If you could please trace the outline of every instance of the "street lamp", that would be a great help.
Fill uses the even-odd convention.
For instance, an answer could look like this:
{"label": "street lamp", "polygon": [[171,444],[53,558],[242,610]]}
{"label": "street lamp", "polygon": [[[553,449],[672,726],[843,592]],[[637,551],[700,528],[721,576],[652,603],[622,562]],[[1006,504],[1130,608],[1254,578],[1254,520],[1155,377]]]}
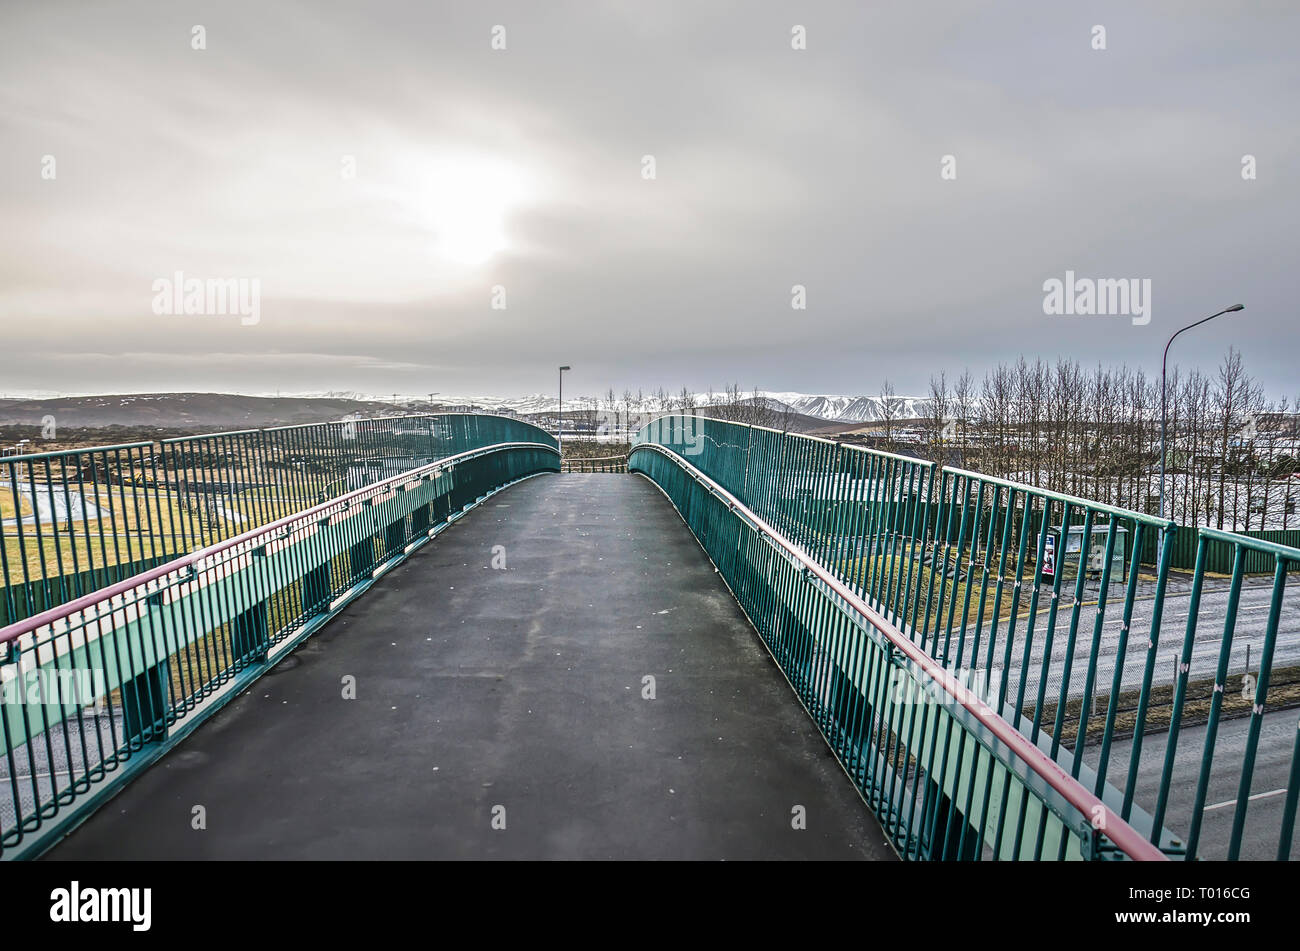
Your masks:
{"label": "street lamp", "polygon": [[559,366],[559,423],[557,431],[557,438],[558,448],[562,457],[563,407],[562,391],[563,381],[563,372],[571,370],[571,366]]}
{"label": "street lamp", "polygon": [[[1179,334],[1209,321],[1221,315],[1244,310],[1244,305],[1237,304],[1181,328],[1170,337],[1166,345],[1162,359],[1161,390],[1161,433],[1160,446],[1161,450],[1159,496],[1159,513],[1161,518],[1165,519],[1165,491],[1167,408],[1167,357],[1170,345]],[[1160,533],[1160,550],[1163,550],[1164,528]]]}
{"label": "street lamp", "polygon": [[[21,439],[16,444],[16,455],[21,456],[27,453],[24,448],[31,442],[27,439]],[[16,480],[17,485],[22,485],[22,463],[18,462],[18,473]],[[28,471],[30,474],[31,470],[29,465]]]}

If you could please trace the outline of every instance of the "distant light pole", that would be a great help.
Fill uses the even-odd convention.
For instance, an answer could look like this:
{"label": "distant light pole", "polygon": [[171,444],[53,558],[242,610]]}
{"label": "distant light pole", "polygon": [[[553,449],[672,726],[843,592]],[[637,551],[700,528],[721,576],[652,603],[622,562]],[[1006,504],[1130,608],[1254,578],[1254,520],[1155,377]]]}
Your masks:
{"label": "distant light pole", "polygon": [[[16,455],[21,456],[27,452],[24,448],[31,440],[23,439],[17,442],[16,447]],[[15,488],[22,483],[22,463],[19,461],[16,479],[16,484]],[[29,465],[28,472],[31,473],[31,468]]]}
{"label": "distant light pole", "polygon": [[[1237,304],[1181,328],[1170,337],[1166,345],[1162,359],[1161,390],[1161,433],[1160,446],[1161,450],[1159,496],[1159,513],[1161,518],[1165,519],[1165,496],[1167,409],[1167,357],[1170,345],[1179,334],[1209,321],[1221,315],[1244,310],[1244,305]],[[1160,549],[1157,555],[1158,560],[1163,548],[1164,530],[1162,526],[1159,539]]]}
{"label": "distant light pole", "polygon": [[570,366],[559,366],[559,424],[557,430],[557,438],[558,448],[562,459],[562,441],[563,419],[563,401],[562,396],[563,376],[563,372],[571,370]]}

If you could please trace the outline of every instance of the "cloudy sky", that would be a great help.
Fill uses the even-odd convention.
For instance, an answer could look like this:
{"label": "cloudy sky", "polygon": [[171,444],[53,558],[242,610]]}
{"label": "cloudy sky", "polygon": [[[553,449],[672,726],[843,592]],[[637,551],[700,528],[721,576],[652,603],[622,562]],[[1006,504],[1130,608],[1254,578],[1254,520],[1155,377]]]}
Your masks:
{"label": "cloudy sky", "polygon": [[[1293,3],[644,2],[237,2],[71,3],[48,0],[0,9],[0,393],[206,390],[516,395],[552,389],[558,363],[574,365],[565,391],[746,387],[844,394],[876,393],[887,375],[900,393],[922,393],[931,374],[1039,354],[1158,368],[1165,337],[1183,324],[1239,301],[1248,309],[1179,338],[1177,360],[1212,367],[1231,343],[1274,396],[1296,396],[1300,139],[1300,9]],[[1045,315],[1043,282],[1070,270],[1082,277],[1150,279],[1151,317]],[[229,314],[156,314],[155,281],[185,278],[259,281],[257,323]],[[793,286],[806,287],[806,310],[792,308]],[[1255,178],[1243,178],[1243,156],[1254,156]]]}

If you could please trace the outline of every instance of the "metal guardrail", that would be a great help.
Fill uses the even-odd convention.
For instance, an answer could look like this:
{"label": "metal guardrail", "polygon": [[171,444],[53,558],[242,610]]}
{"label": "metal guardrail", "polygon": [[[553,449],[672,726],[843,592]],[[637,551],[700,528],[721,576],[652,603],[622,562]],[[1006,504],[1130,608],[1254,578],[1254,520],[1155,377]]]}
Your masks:
{"label": "metal guardrail", "polygon": [[360,487],[180,557],[0,629],[0,858],[20,858],[38,854],[280,659],[392,567],[482,499],[521,478],[559,468],[555,443],[538,430],[539,441],[503,441],[465,450]]}
{"label": "metal guardrail", "polygon": [[642,443],[629,454],[629,468],[652,479],[672,501],[719,570],[822,733],[903,857],[929,859],[1098,858],[1115,850],[1132,859],[1160,860],[1166,856],[1038,747],[994,712],[968,685],[937,662],[818,560],[686,459],[660,444]]}
{"label": "metal guardrail", "polygon": [[[1300,549],[1203,527],[1199,533],[1197,558],[1184,638],[1178,661],[1179,676],[1174,692],[1172,717],[1155,814],[1158,822],[1164,815],[1174,780],[1174,762],[1182,716],[1188,701],[1206,557],[1211,543],[1225,543],[1233,547],[1233,566],[1227,605],[1221,629],[1202,754],[1198,774],[1187,853],[1190,858],[1198,853],[1216,750],[1216,740],[1224,712],[1225,692],[1246,563],[1260,556],[1273,558],[1273,581],[1270,590],[1264,642],[1253,692],[1243,684],[1242,698],[1251,697],[1249,724],[1240,771],[1227,857],[1230,861],[1240,859],[1255,769],[1272,678],[1287,575],[1300,563]],[[1289,771],[1277,839],[1276,861],[1290,860],[1300,788],[1300,723],[1294,732]]]}
{"label": "metal guardrail", "polygon": [[350,490],[447,456],[492,443],[529,440],[554,445],[555,438],[527,422],[486,414],[439,414],[360,419],[195,436],[0,458],[0,626],[34,614],[128,577],[180,554],[226,539]]}
{"label": "metal guardrail", "polygon": [[[1287,530],[1247,531],[1228,533],[1233,541],[1214,538],[1207,551],[1204,570],[1222,574],[1231,574],[1236,550],[1233,543],[1236,539],[1244,537],[1292,548],[1300,547],[1300,528]],[[1190,571],[1195,570],[1201,534],[1194,528],[1179,527],[1169,561],[1171,569]],[[1272,573],[1274,566],[1266,550],[1250,551],[1245,564],[1245,573]],[[1142,556],[1142,562],[1155,565],[1158,557],[1157,546],[1159,539],[1148,535]],[[1293,564],[1289,571],[1300,572],[1300,564]]]}
{"label": "metal guardrail", "polygon": [[[1147,535],[1158,534],[1166,556],[1178,530],[1171,521],[929,462],[810,437],[704,418],[657,419],[637,436],[637,443],[670,446],[828,570],[940,664],[979,688],[994,710],[1101,796],[1109,796],[1112,779],[1121,790],[1118,812],[1170,853],[1184,858],[1241,856],[1261,722],[1268,709],[1270,679],[1280,701],[1300,702],[1300,641],[1278,642],[1287,568],[1300,561],[1300,550],[1227,533],[1201,529],[1199,559],[1190,586],[1170,594],[1169,557],[1149,572],[1139,562]],[[1250,829],[1259,858],[1262,841],[1277,833],[1267,857],[1291,854],[1300,753],[1298,738],[1280,814],[1271,811]],[[1264,603],[1243,604],[1243,591],[1262,595],[1262,587],[1242,588],[1244,564],[1268,556],[1275,565],[1264,624],[1242,630],[1237,615],[1266,608]],[[1206,546],[1227,545],[1234,551],[1234,579],[1204,600]],[[1216,743],[1218,721],[1230,713],[1252,718],[1241,752]],[[1233,805],[1235,827],[1210,843],[1200,831],[1204,814]],[[1162,648],[1166,606],[1187,607],[1181,648]],[[1205,726],[1206,734],[1197,764],[1177,755],[1182,733]],[[1230,782],[1239,795],[1235,802],[1207,803],[1207,789]],[[1224,631],[1216,649],[1196,637],[1197,618]],[[1143,754],[1150,736],[1164,744],[1157,771]],[[1246,645],[1257,663],[1247,669]],[[1167,821],[1187,834],[1161,828]],[[1194,801],[1184,792],[1199,786]]]}
{"label": "metal guardrail", "polygon": [[626,456],[612,457],[573,459],[567,458],[562,461],[562,472],[569,473],[627,473]]}

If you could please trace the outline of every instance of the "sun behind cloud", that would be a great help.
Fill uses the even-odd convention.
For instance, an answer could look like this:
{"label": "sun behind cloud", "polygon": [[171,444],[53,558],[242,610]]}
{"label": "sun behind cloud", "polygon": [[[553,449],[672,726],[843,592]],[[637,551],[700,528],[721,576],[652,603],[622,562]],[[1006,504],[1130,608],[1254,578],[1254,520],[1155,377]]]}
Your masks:
{"label": "sun behind cloud", "polygon": [[534,197],[532,175],[512,162],[495,156],[466,153],[448,153],[405,163],[397,196],[416,223],[432,234],[434,251],[440,259],[450,264],[472,267],[484,264],[494,256],[510,248],[509,220],[512,212]]}

